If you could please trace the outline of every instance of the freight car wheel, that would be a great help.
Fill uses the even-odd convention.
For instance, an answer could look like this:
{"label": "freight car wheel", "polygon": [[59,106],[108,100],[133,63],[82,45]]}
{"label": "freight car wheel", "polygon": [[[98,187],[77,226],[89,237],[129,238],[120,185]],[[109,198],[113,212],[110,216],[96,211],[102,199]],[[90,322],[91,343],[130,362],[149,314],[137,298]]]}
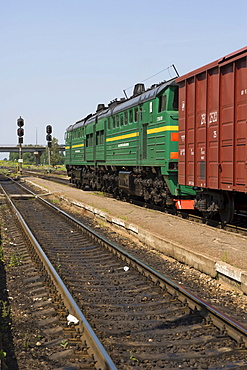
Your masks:
{"label": "freight car wheel", "polygon": [[220,210],[219,213],[221,220],[224,223],[229,223],[233,220],[234,214],[234,198],[233,194],[229,193],[226,193],[225,200],[225,206],[224,210]]}

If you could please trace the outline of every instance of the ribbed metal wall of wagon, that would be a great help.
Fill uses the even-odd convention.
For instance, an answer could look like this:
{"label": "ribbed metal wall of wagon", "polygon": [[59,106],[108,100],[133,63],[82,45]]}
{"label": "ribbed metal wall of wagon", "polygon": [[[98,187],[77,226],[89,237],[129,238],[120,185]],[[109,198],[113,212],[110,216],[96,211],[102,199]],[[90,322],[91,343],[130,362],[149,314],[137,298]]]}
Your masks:
{"label": "ribbed metal wall of wagon", "polygon": [[247,211],[247,205],[247,82],[247,46],[237,51],[176,79],[179,85],[179,175],[178,180],[179,184],[192,186],[196,190],[195,207],[209,217],[219,213],[222,220],[228,222],[232,219],[236,210]]}
{"label": "ribbed metal wall of wagon", "polygon": [[80,188],[90,187],[91,189],[105,191],[121,197],[142,197],[146,202],[166,207],[171,207],[186,200],[193,207],[194,192],[192,187],[178,185],[177,177],[178,173],[178,89],[174,79],[145,90],[144,84],[136,84],[132,97],[128,99],[115,100],[106,107],[102,104],[98,105],[96,113],[85,118],[68,127],[65,135],[66,163],[67,170],[72,182]]}

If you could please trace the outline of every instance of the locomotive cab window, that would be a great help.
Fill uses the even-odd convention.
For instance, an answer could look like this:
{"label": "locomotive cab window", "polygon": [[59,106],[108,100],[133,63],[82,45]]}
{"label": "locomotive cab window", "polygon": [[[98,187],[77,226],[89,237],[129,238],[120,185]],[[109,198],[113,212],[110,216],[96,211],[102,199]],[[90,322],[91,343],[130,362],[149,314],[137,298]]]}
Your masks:
{"label": "locomotive cab window", "polygon": [[166,102],[167,98],[166,95],[161,95],[163,96],[159,96],[158,101],[158,111],[159,113],[165,110],[166,110]]}

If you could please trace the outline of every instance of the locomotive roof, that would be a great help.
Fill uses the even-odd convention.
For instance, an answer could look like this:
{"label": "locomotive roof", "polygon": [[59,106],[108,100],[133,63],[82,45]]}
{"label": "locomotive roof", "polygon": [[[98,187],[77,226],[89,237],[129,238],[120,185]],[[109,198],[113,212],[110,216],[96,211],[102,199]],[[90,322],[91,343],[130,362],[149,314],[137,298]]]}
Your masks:
{"label": "locomotive roof", "polygon": [[98,119],[105,118],[109,117],[113,115],[121,112],[144,103],[144,102],[149,101],[153,99],[161,92],[169,86],[176,85],[174,77],[173,79],[161,83],[161,84],[153,86],[149,89],[142,93],[136,96],[133,96],[128,99],[121,101],[115,101],[103,110],[101,112],[97,112],[93,114],[91,114],[84,118],[69,126],[66,131],[71,131],[80,127],[85,126],[90,123],[94,122],[98,115]]}

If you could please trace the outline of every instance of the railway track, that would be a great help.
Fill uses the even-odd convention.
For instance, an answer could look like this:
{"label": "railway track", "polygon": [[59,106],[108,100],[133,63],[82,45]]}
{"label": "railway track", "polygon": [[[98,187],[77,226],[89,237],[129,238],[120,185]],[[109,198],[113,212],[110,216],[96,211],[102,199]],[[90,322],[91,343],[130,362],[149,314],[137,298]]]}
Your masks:
{"label": "railway track", "polygon": [[[223,222],[213,219],[207,218],[201,217],[203,216],[192,214],[194,213],[183,212],[179,210],[168,209],[164,210],[164,209],[157,206],[152,206],[145,203],[141,201],[136,200],[132,200],[132,203],[135,203],[136,205],[153,208],[160,211],[165,212],[176,215],[179,217],[190,220],[190,221],[203,224],[207,224],[209,226],[216,228],[223,229],[227,231],[245,236],[247,236],[247,230],[246,223],[247,215],[242,213],[236,213],[233,221],[231,224],[221,223]],[[52,181],[72,187],[76,187],[76,185],[70,182],[69,179],[58,175],[62,175],[66,176],[66,171],[59,171],[54,174],[49,174],[39,170],[26,170],[26,168],[23,172],[24,175],[31,175],[31,176],[43,178],[43,179]],[[109,197],[112,197],[112,194],[108,194]]]}
{"label": "railway track", "polygon": [[36,170],[25,170],[27,169],[23,170],[23,174],[24,176],[26,175],[39,177],[44,179],[52,181],[69,186],[74,187],[75,187],[75,185],[71,183],[67,177],[67,175],[65,171],[57,171],[53,174],[54,173],[45,173],[44,171]]}
{"label": "railway track", "polygon": [[[11,221],[17,221],[22,232],[25,240],[20,248],[12,254],[16,263],[23,260],[24,264],[26,278],[24,280],[25,287],[35,303],[31,300],[32,316],[37,316],[39,322],[38,326],[42,328],[39,332],[39,337],[43,337],[47,340],[37,345],[45,347],[47,353],[41,355],[41,359],[48,358],[47,364],[49,369],[65,370],[88,369],[115,369],[116,367],[95,334],[81,311],[78,307],[60,278],[56,270],[60,270],[57,264],[54,268],[44,253],[41,247],[12,201],[7,195],[2,185],[1,188],[8,200],[12,211]],[[24,203],[30,200],[30,193],[25,191],[15,192],[16,186],[13,182],[7,186],[11,192],[13,199],[18,198]],[[30,340],[27,328],[23,334],[25,344],[27,349]],[[13,234],[15,242],[18,231],[13,227],[11,233]],[[77,327],[75,328],[74,322],[79,320]],[[32,259],[25,257],[29,253]],[[24,247],[27,243],[29,250]],[[10,224],[7,229],[11,230]]]}
{"label": "railway track", "polygon": [[[212,219],[205,218],[201,216],[176,210],[177,211],[167,209],[166,212],[173,214],[177,214],[180,217],[197,223],[206,224],[209,226],[226,230],[233,233],[242,235],[247,236],[247,229],[246,224],[247,214],[237,214],[236,212],[233,222],[230,224],[226,224],[216,220]],[[40,177],[44,179],[52,181],[66,185],[76,187],[75,184],[70,183],[68,179],[54,175],[41,173],[40,171],[34,171],[24,170],[24,174]],[[140,201],[134,200],[133,199],[133,203],[142,206],[148,207],[148,205]],[[157,206],[153,208],[163,212],[165,210]],[[108,195],[112,198],[112,193]],[[62,174],[62,171],[59,173]],[[63,174],[66,176],[66,173]]]}
{"label": "railway track", "polygon": [[[35,238],[28,237],[39,251],[40,256],[46,255],[50,261],[42,262],[42,269],[53,273],[52,277],[46,278],[49,282],[50,290],[54,291],[53,284],[58,282],[67,286],[63,289],[70,292],[71,298],[76,301],[77,308],[66,301],[58,304],[67,307],[67,311],[80,319],[75,338],[84,337],[85,328],[81,321],[84,316],[94,330],[102,345],[94,356],[97,368],[115,368],[128,369],[134,367],[149,369],[162,368],[202,368],[213,369],[238,367],[247,368],[247,329],[237,322],[221,313],[205,302],[115,245],[67,215],[63,212],[22,187],[11,181],[2,182],[3,189],[8,194],[22,216]],[[105,352],[110,354],[106,362],[97,352]],[[90,353],[94,352],[89,345],[91,341],[87,336],[86,341]],[[60,291],[57,295],[64,299],[65,294]],[[101,362],[106,364],[108,360],[108,365],[104,367]]]}

